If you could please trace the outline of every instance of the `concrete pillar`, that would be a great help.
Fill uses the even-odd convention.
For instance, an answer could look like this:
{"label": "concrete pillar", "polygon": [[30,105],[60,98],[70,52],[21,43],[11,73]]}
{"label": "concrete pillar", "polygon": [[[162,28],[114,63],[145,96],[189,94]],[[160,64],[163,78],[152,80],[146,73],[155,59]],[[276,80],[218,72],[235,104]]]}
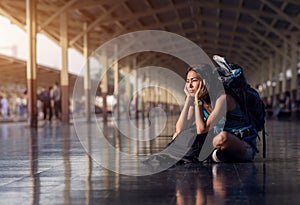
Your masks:
{"label": "concrete pillar", "polygon": [[85,107],[86,121],[89,122],[91,121],[91,98],[90,94],[91,90],[90,74],[90,70],[89,51],[89,45],[88,38],[87,23],[84,23],[83,26],[84,33],[83,40],[83,53],[85,64],[85,70],[84,83],[85,101]]}
{"label": "concrete pillar", "polygon": [[[300,73],[299,75],[297,70],[297,88],[296,100],[299,100],[300,98]],[[300,52],[298,52],[297,55],[297,68],[298,70],[298,68],[300,65],[299,66],[300,58]]]}
{"label": "concrete pillar", "polygon": [[264,97],[266,100],[267,98],[270,94],[268,85],[267,83],[269,79],[269,62],[271,61],[267,60],[263,63],[265,64],[264,67],[264,75],[263,77],[265,86]]}
{"label": "concrete pillar", "polygon": [[281,55],[278,54],[280,53],[275,53],[275,57],[274,55],[275,61],[275,74],[276,84],[275,91],[276,99],[277,101],[280,95],[281,90],[280,85],[280,79],[279,77],[281,69]]}
{"label": "concrete pillar", "polygon": [[28,118],[28,122],[30,127],[35,128],[37,127],[38,121],[37,98],[37,75],[36,52],[36,33],[37,31],[36,26],[37,28],[36,9],[37,1],[35,0],[26,0],[26,23],[27,27],[28,49],[27,72],[27,88]]}
{"label": "concrete pillar", "polygon": [[[145,108],[147,101],[146,88],[143,88],[141,95],[141,106],[142,118],[144,121],[145,115]],[[146,74],[143,76],[142,83],[147,85],[144,86],[144,85],[141,87],[147,87],[149,84],[149,79],[148,79]]]}
{"label": "concrete pillar", "polygon": [[274,94],[273,91],[272,87],[273,71],[274,71],[273,67],[274,63],[274,60],[271,55],[269,59],[268,72],[268,82],[271,84],[268,84],[268,97],[272,98]]}
{"label": "concrete pillar", "polygon": [[129,115],[131,115],[130,111],[131,95],[131,86],[129,76],[130,71],[130,67],[128,66],[127,65],[124,69],[126,77],[125,78],[125,94],[124,98],[125,104],[126,113]]}
{"label": "concrete pillar", "polygon": [[167,104],[167,93],[165,88],[167,88],[165,86],[161,86],[160,89],[161,96],[160,94],[161,98],[161,102],[163,102],[161,104],[163,109],[166,110]]}
{"label": "concrete pillar", "polygon": [[159,82],[157,82],[155,86],[155,97],[154,102],[156,106],[160,104],[161,102],[161,88]]}
{"label": "concrete pillar", "polygon": [[277,77],[277,73],[276,75],[277,71],[276,64],[276,59],[274,55],[273,54],[271,58],[274,60],[272,60],[272,64],[270,65],[271,67],[272,75],[270,81],[271,79],[272,98],[271,97],[272,103],[276,100],[276,93]]}
{"label": "concrete pillar", "polygon": [[171,110],[169,109],[170,107],[170,96],[168,87],[165,88],[166,98],[166,113],[167,113]]}
{"label": "concrete pillar", "polygon": [[148,72],[147,73],[148,78],[147,76],[146,80],[146,84],[144,100],[146,114],[147,118],[149,116],[149,112],[152,106],[151,102],[153,94],[152,93],[152,88],[150,87],[151,81],[150,73]]}
{"label": "concrete pillar", "polygon": [[117,104],[116,109],[117,120],[121,119],[120,118],[120,103],[119,92],[118,94],[119,90],[119,72],[118,57],[117,59],[118,53],[118,49],[117,44],[114,49],[114,53],[115,59],[113,64],[114,78],[114,93],[116,97]]}
{"label": "concrete pillar", "polygon": [[297,64],[298,58],[297,60],[298,55],[296,54],[298,54],[296,46],[297,44],[297,39],[294,35],[292,39],[292,40],[294,43],[291,47],[291,60],[292,58],[291,67],[292,71],[291,88],[291,96],[293,101],[295,101],[297,98],[297,87],[298,81],[297,83],[298,78],[297,73]]}
{"label": "concrete pillar", "polygon": [[107,103],[108,85],[108,71],[107,73],[108,67],[108,60],[106,54],[103,54],[101,59],[103,68],[101,83],[100,88],[101,86],[101,94],[103,102],[102,109],[101,107],[102,111],[103,122],[107,122],[108,116],[107,107]]}
{"label": "concrete pillar", "polygon": [[284,93],[287,89],[287,80],[286,73],[287,67],[286,69],[287,64],[287,60],[286,56],[288,55],[287,49],[288,51],[288,45],[286,41],[284,41],[283,46],[283,53],[284,53],[281,66],[282,67],[281,70],[283,74],[282,87],[282,88],[281,92]]}
{"label": "concrete pillar", "polygon": [[134,104],[135,106],[134,107],[135,119],[138,119],[138,115],[139,101],[139,91],[138,93],[139,85],[139,80],[137,75],[136,66],[136,58],[134,58],[132,65],[134,80],[135,78],[135,83],[133,85],[133,93],[134,91],[133,96],[135,98],[131,99],[135,101]]}
{"label": "concrete pillar", "polygon": [[261,83],[260,83],[262,86],[262,92],[261,97],[264,98],[266,97],[266,82],[267,70],[266,68],[267,62],[264,62],[264,64],[262,66],[260,80]]}
{"label": "concrete pillar", "polygon": [[297,113],[295,109],[293,109],[294,106],[297,99],[297,94],[298,76],[297,70],[298,52],[296,47],[297,45],[297,38],[294,36],[292,36],[292,41],[294,42],[291,46],[291,60],[292,58],[291,67],[292,76],[291,81],[291,90],[292,108],[292,112],[291,119],[296,120],[297,118]]}
{"label": "concrete pillar", "polygon": [[69,122],[69,84],[68,63],[68,21],[67,14],[68,13],[64,12],[60,15],[60,42],[62,50],[62,68],[60,77],[61,81],[61,100],[62,114],[61,118],[62,122],[67,123]]}

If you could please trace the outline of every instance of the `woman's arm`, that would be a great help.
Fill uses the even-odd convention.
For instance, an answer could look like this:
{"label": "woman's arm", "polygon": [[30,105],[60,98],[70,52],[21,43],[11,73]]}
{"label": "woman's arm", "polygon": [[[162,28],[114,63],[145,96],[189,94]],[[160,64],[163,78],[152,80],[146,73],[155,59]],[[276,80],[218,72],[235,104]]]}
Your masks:
{"label": "woman's arm", "polygon": [[203,106],[204,101],[202,100],[208,93],[208,92],[205,81],[201,81],[203,82],[200,82],[199,87],[195,95],[194,102],[195,100],[195,118],[196,128],[197,134],[201,134],[207,132],[206,126],[206,122],[204,121]]}
{"label": "woman's arm", "polygon": [[193,97],[191,97],[187,89],[186,85],[185,84],[184,91],[186,95],[186,99],[183,108],[179,117],[176,123],[175,132],[173,135],[173,139],[183,130],[189,128],[194,120],[195,116],[194,116]]}
{"label": "woman's arm", "polygon": [[187,96],[185,102],[184,106],[178,119],[176,124],[176,128],[175,132],[173,136],[173,140],[177,135],[178,133],[185,129],[186,129],[191,126],[192,123],[194,119],[194,113],[193,98],[189,96]]}
{"label": "woman's arm", "polygon": [[222,94],[216,101],[215,106],[205,123],[202,110],[202,106],[196,106],[195,104],[195,114],[196,124],[197,134],[200,134],[205,133],[212,129],[226,113],[227,105],[226,107],[227,96],[226,94]]}

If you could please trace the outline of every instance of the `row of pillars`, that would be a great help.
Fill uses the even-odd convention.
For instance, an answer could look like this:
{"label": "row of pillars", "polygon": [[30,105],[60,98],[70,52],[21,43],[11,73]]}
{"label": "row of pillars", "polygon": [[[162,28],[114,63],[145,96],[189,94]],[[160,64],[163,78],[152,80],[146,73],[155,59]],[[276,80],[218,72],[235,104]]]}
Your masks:
{"label": "row of pillars", "polygon": [[[37,48],[37,7],[36,9],[37,0],[26,0],[26,20],[28,40],[28,54],[29,54],[27,62],[27,80],[29,121],[30,127],[37,127],[38,123],[37,96],[37,91]],[[66,12],[62,12],[60,15],[60,44],[62,51],[62,68],[60,76],[62,111],[61,119],[63,123],[69,123],[69,85],[68,62],[68,48],[69,44],[68,33],[68,17]],[[84,89],[85,93],[85,106],[86,120],[90,121],[91,119],[91,95],[90,91],[91,89],[90,68],[89,57],[88,27],[86,23],[83,26],[83,54],[85,61]],[[140,97],[135,97],[135,113],[138,113],[138,109],[139,99],[142,103],[142,112],[144,115],[146,107],[148,107],[157,104],[162,104],[166,106],[172,104],[176,105],[177,104],[173,98],[168,95],[171,95],[167,93],[161,94],[166,99],[154,99],[151,88],[144,90]],[[120,93],[118,93],[119,89],[119,66],[117,61],[113,64],[114,76],[114,95],[117,96],[117,104],[116,108],[119,116],[120,110]],[[101,80],[101,92],[103,99],[103,108],[104,106],[103,120],[107,122],[107,104],[106,99],[108,91],[108,77],[106,73]],[[126,81],[127,85],[125,91],[125,96],[130,97],[132,93],[130,90],[130,83]],[[133,85],[133,90],[136,91],[139,83],[139,77],[135,75],[136,81]],[[104,60],[103,68],[108,67],[106,58]],[[124,70],[129,73],[131,69],[128,65]],[[133,70],[136,66],[136,58],[132,64]],[[147,80],[148,84],[150,83],[150,79]],[[162,89],[158,92],[164,92]],[[142,79],[143,82],[146,79]]]}
{"label": "row of pillars", "polygon": [[[261,65],[260,72],[254,75],[250,76],[252,84],[259,85],[259,89],[262,97],[266,100],[268,97],[272,99],[272,101],[277,100],[287,91],[291,92],[291,97],[294,102],[300,99],[300,86],[298,70],[298,65],[300,58],[300,48],[298,48],[296,44],[292,45],[284,42],[282,49],[274,54],[270,55],[269,59],[265,60],[264,64]],[[287,76],[287,70],[289,69],[290,72]]]}
{"label": "row of pillars", "polygon": [[[144,73],[141,75],[138,74],[136,68],[137,64],[136,58],[134,58],[132,63],[129,63],[124,67],[122,69],[124,76],[124,85],[122,82],[122,87],[120,87],[120,68],[117,61],[112,66],[113,71],[114,85],[114,95],[116,98],[116,106],[114,109],[115,116],[120,120],[120,111],[122,110],[123,114],[128,115],[137,119],[140,117],[143,119],[148,116],[150,110],[154,107],[161,107],[164,111],[168,112],[172,112],[176,113],[180,111],[180,102],[177,102],[174,96],[178,91],[166,86],[159,83],[159,76],[154,76],[148,72]],[[101,95],[103,100],[103,111],[102,118],[105,123],[108,119],[107,105],[108,83],[108,72],[102,73],[102,78],[100,84]],[[103,59],[101,60],[104,71],[109,67],[107,63],[108,59],[103,55]],[[86,111],[87,121],[90,121],[90,116],[91,110],[86,107]],[[85,99],[90,97],[86,94],[91,92],[86,92]],[[133,82],[129,81],[134,78]],[[116,48],[115,52],[118,52]],[[141,113],[141,116],[138,114]],[[132,115],[134,112],[134,116]]]}
{"label": "row of pillars", "polygon": [[[37,127],[38,123],[37,96],[37,31],[37,0],[26,0],[26,20],[28,43],[28,47],[27,72],[27,93],[28,103],[29,119],[28,119],[30,127]],[[62,12],[60,15],[60,44],[62,51],[62,69],[60,73],[61,101],[62,113],[61,118],[62,122],[67,123],[69,122],[69,84],[68,61],[68,48],[69,44],[68,33],[68,17],[66,12]],[[88,38],[86,33],[84,36],[84,55],[85,59],[88,59]],[[89,83],[85,84],[85,89],[88,90],[90,86]],[[87,28],[85,23],[83,30]],[[87,73],[89,70],[87,67]]]}

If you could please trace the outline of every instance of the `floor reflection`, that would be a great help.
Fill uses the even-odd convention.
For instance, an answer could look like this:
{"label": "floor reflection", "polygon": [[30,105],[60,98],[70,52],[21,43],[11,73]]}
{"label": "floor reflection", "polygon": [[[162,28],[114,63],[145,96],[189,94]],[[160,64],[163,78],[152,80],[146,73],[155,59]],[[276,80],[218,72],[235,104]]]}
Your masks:
{"label": "floor reflection", "polygon": [[30,174],[32,182],[32,200],[31,204],[34,205],[36,205],[40,203],[40,178],[38,172],[38,168],[39,152],[38,133],[36,130],[30,130],[29,133],[30,133],[29,144],[29,158]]}
{"label": "floor reflection", "polygon": [[70,127],[68,126],[62,126],[62,136],[61,136],[63,139],[63,153],[64,171],[64,204],[70,204],[70,199],[71,181],[71,173],[72,175],[70,156]]}
{"label": "floor reflection", "polygon": [[176,173],[176,204],[179,205],[193,204],[197,205],[204,204],[211,204],[211,201],[213,197],[212,174],[211,166],[202,166],[198,168],[193,168],[192,174],[186,172],[183,174],[180,172]]}
{"label": "floor reflection", "polygon": [[[300,156],[298,134],[300,130],[297,124],[280,123],[275,121],[267,124],[269,132],[267,140],[267,160],[263,162],[260,152],[254,163],[212,164],[206,164],[177,166],[158,173],[146,176],[130,176],[117,173],[128,170],[138,171],[139,167],[133,161],[123,158],[120,152],[127,152],[135,156],[152,154],[162,149],[169,141],[168,136],[162,135],[156,139],[148,141],[141,141],[128,138],[121,133],[111,124],[100,124],[106,138],[115,149],[107,150],[104,144],[97,144],[94,140],[96,123],[84,124],[79,131],[84,134],[84,141],[79,140],[78,133],[73,126],[66,126],[58,124],[47,124],[33,131],[25,124],[5,124],[0,126],[0,190],[1,204],[111,204],[115,205],[124,204],[175,204],[179,205],[194,204],[298,204],[298,191],[300,187],[300,170],[299,162]],[[107,170],[89,154],[96,151],[103,161],[112,166],[116,172]],[[134,122],[141,128],[146,127],[148,122],[143,120]],[[139,137],[145,140],[151,134],[149,130]]]}
{"label": "floor reflection", "polygon": [[[151,123],[147,120],[120,121],[118,124],[112,123],[102,123],[97,125],[110,144],[122,152],[139,155],[148,155],[156,153],[162,150],[169,143],[171,139],[173,134],[170,130],[170,124],[167,124],[165,128],[161,132],[157,132],[160,130],[153,131],[160,125],[161,120],[159,119],[153,119]],[[154,137],[153,133],[158,133],[158,135]],[[89,128],[93,131],[93,125]],[[133,124],[134,128],[130,130],[130,129]],[[170,123],[171,119],[167,122]]]}
{"label": "floor reflection", "polygon": [[[258,194],[262,191],[258,189],[256,174],[256,169],[254,163],[248,163],[241,166],[232,164],[215,164],[202,166],[202,165],[193,168],[189,168],[189,171],[183,171],[185,173],[177,172],[176,177],[176,204],[179,205],[193,204],[198,205],[205,204],[212,205],[233,204],[239,202],[238,204],[249,203],[253,199],[252,194],[254,193]],[[237,169],[242,169],[238,173]],[[250,204],[255,204],[251,202]]]}
{"label": "floor reflection", "polygon": [[92,169],[93,163],[92,158],[89,154],[91,151],[91,140],[90,129],[87,129],[87,136],[86,134],[87,142],[87,151],[85,155],[86,163],[86,168],[85,185],[85,203],[83,204],[88,205],[90,204],[91,194],[91,190],[93,189],[91,181],[92,175]]}

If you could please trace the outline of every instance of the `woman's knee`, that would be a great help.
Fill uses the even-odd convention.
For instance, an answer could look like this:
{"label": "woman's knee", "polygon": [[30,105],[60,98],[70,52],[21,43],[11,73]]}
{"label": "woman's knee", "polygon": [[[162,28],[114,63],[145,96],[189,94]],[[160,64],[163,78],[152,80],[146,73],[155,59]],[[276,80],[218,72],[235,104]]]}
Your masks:
{"label": "woman's knee", "polygon": [[224,147],[224,146],[228,140],[228,136],[226,132],[223,131],[220,133],[215,137],[214,136],[213,143],[213,147],[219,149],[225,148]]}

